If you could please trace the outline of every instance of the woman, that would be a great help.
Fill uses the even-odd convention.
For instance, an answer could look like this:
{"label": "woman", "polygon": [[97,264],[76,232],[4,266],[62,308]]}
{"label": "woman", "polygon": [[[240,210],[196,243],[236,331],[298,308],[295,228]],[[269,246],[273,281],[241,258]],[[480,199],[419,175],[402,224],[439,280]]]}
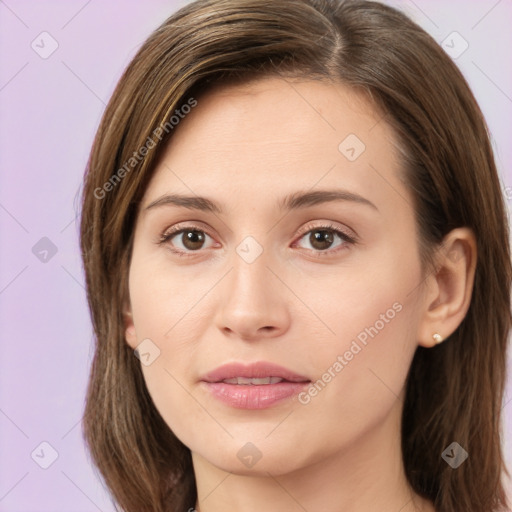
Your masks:
{"label": "woman", "polygon": [[461,73],[429,35],[398,11],[378,3],[361,1],[293,0],[200,0],[183,7],[150,36],[128,67],[109,102],[93,146],[84,185],[80,238],[89,303],[97,339],[84,419],[85,436],[92,455],[117,503],[126,511],[309,510],[487,512],[508,509],[501,478],[505,470],[500,440],[500,415],[505,377],[506,345],[510,324],[510,262],[507,218],[484,119]]}

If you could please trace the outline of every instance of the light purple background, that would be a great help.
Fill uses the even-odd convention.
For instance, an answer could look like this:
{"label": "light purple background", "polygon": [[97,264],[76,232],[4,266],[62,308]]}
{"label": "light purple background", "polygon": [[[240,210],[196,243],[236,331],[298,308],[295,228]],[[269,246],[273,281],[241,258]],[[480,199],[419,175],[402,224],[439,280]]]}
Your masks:
{"label": "light purple background", "polygon": [[[175,10],[188,2],[167,0],[109,2],[97,0],[63,1],[0,1],[0,332],[1,340],[0,381],[0,512],[114,511],[107,492],[102,488],[84,449],[80,422],[83,410],[85,390],[92,353],[92,333],[85,298],[78,245],[77,196],[92,140],[102,113],[120,74],[144,39]],[[490,0],[449,2],[418,0],[388,3],[400,7],[440,42],[455,30],[468,42],[469,48],[456,59],[480,103],[489,126],[508,207],[512,196],[510,128],[512,124],[512,67],[510,63],[512,2]],[[57,253],[46,262],[41,262],[31,250],[42,237],[48,237],[57,248]],[[508,463],[512,466],[512,402],[505,406],[504,441]],[[58,459],[47,469],[42,469],[30,456],[37,447],[34,458],[41,463],[50,461],[50,449],[38,446],[45,441],[58,452]],[[49,36],[39,36],[45,30],[58,42],[58,49],[45,60],[31,47],[33,40],[41,53],[51,48]],[[510,379],[504,404],[512,395]]]}

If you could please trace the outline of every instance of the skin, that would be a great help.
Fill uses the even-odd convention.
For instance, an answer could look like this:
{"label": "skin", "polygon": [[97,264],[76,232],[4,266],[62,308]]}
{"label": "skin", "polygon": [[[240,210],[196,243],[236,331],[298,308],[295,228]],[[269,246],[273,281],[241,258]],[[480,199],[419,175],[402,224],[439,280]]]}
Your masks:
{"label": "skin", "polygon": [[[136,224],[125,317],[127,343],[134,349],[147,337],[161,350],[154,362],[142,368],[147,387],[160,414],[181,441],[191,449],[198,490],[196,509],[202,512],[243,511],[405,512],[434,510],[432,504],[414,493],[407,483],[401,458],[400,425],[406,376],[417,346],[434,347],[433,333],[447,337],[458,327],[469,307],[476,260],[476,245],[472,231],[461,227],[449,233],[437,255],[437,270],[422,277],[411,195],[399,178],[400,162],[393,131],[365,98],[341,84],[266,78],[254,82],[217,88],[198,99],[198,105],[179,125],[146,190]],[[397,302],[402,308],[306,405],[293,398],[260,411],[233,409],[211,396],[198,381],[204,374],[227,362],[273,361],[317,382],[365,328],[372,326]],[[370,200],[377,208],[351,201],[328,202],[288,212],[277,209],[280,198],[296,191],[344,189]],[[149,204],[169,193],[203,196],[218,202],[224,213],[199,211],[171,205],[146,208]],[[332,242],[323,246],[311,240],[311,231],[327,222],[357,237],[356,244],[348,243],[332,232]],[[204,244],[190,245],[181,233],[159,245],[160,235],[176,225],[204,230]],[[367,148],[352,162],[337,148],[348,134],[355,134]],[[246,236],[252,236],[264,251],[250,264],[235,251]],[[236,455],[250,441],[262,456],[250,469]],[[180,257],[170,249],[188,251],[189,256]]]}

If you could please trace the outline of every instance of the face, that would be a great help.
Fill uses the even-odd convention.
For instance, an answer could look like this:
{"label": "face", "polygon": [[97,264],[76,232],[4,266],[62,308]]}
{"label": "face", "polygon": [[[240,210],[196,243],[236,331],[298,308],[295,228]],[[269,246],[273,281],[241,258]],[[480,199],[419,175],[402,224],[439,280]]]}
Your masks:
{"label": "face", "polygon": [[[229,472],[283,474],[309,465],[350,448],[393,416],[399,418],[405,380],[417,345],[417,331],[421,310],[420,289],[421,273],[412,197],[399,178],[400,164],[392,130],[362,96],[340,84],[267,78],[255,82],[216,89],[199,99],[195,109],[181,121],[146,190],[136,224],[130,271],[126,340],[132,348],[139,347],[145,381],[156,408],[179,439],[192,450],[193,455]],[[393,422],[398,436],[399,421]]]}

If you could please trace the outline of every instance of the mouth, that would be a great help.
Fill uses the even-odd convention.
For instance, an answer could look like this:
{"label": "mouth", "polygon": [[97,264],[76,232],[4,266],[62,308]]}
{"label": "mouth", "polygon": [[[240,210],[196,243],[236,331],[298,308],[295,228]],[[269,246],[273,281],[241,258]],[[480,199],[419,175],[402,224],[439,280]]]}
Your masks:
{"label": "mouth", "polygon": [[222,366],[203,376],[201,381],[211,395],[228,406],[239,409],[263,409],[292,398],[298,394],[311,380],[288,369],[272,363],[258,362],[247,365],[239,363],[232,363]]}
{"label": "mouth", "polygon": [[229,384],[244,385],[264,385],[275,384],[281,382],[291,382],[279,377],[252,378],[240,377],[233,377],[235,378],[224,379],[222,382]]}

